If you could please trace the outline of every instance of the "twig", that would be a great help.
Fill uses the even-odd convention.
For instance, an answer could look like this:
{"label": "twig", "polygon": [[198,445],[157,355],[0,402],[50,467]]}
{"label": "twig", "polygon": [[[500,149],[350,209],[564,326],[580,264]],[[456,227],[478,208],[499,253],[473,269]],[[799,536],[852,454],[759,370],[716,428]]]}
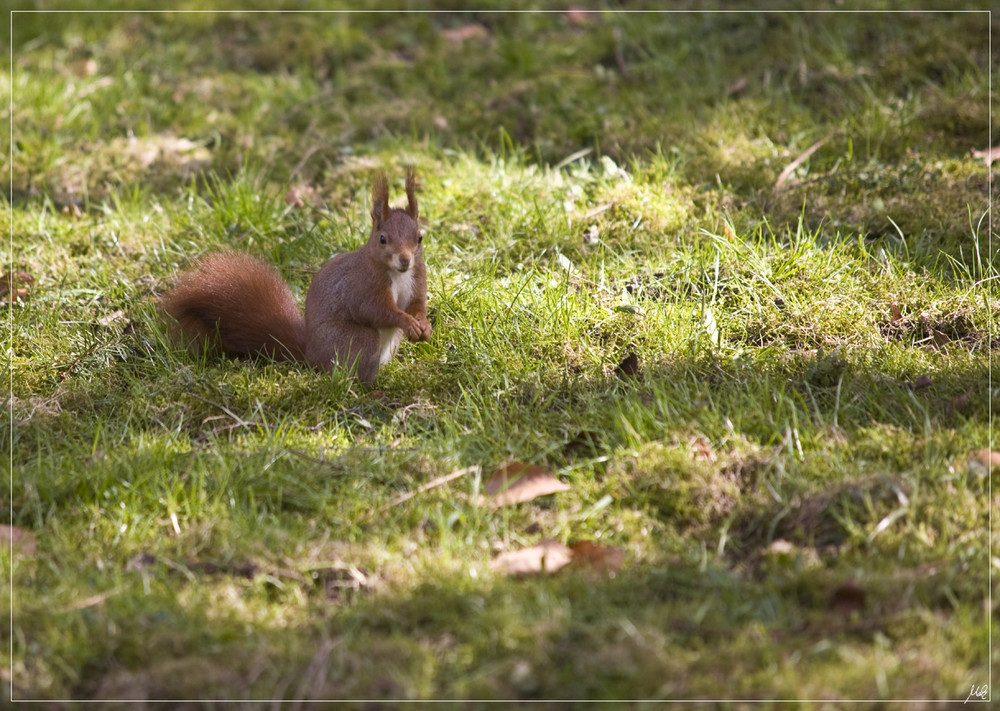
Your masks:
{"label": "twig", "polygon": [[61,609],[60,612],[67,613],[81,610],[96,606],[101,604],[111,597],[118,594],[124,590],[124,586],[119,586],[110,590],[96,594],[70,604]]}
{"label": "twig", "polygon": [[193,393],[187,393],[192,397],[206,403],[214,406],[221,410],[231,417],[240,425],[246,426],[258,423],[251,421],[244,420],[234,413],[228,408],[223,405]]}
{"label": "twig", "polygon": [[614,31],[615,46],[614,53],[617,66],[623,78],[629,79],[631,75],[625,60],[623,48],[623,34],[620,27],[616,27]]}
{"label": "twig", "polygon": [[793,172],[814,153],[827,142],[832,138],[840,133],[840,129],[814,143],[803,152],[794,160],[782,170],[777,179],[773,188],[775,191],[779,190]]}
{"label": "twig", "polygon": [[371,510],[365,515],[359,519],[359,523],[366,521],[377,514],[406,502],[419,494],[444,485],[452,481],[478,469],[478,465],[473,465],[436,478],[422,485],[415,490],[401,494],[379,508]]}

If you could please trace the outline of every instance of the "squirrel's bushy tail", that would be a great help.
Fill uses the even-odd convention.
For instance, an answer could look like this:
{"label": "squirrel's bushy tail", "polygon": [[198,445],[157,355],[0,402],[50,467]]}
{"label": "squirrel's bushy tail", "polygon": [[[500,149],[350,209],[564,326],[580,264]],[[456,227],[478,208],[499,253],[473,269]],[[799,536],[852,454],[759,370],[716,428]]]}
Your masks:
{"label": "squirrel's bushy tail", "polygon": [[305,322],[291,291],[274,267],[247,254],[231,252],[217,252],[203,256],[191,270],[183,274],[161,301],[161,307],[172,318],[171,333],[173,338],[200,349],[205,343],[233,354],[263,353],[277,360],[304,360]]}

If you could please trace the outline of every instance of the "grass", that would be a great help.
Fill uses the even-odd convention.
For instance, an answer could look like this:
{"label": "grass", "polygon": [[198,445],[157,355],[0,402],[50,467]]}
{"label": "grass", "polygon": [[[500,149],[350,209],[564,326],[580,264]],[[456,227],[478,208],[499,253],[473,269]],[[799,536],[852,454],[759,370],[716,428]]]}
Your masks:
{"label": "grass", "polygon": [[[450,699],[961,699],[990,682],[992,469],[969,453],[998,448],[992,432],[998,255],[990,236],[988,171],[969,151],[989,147],[988,20],[986,13],[510,14],[259,14],[209,13],[15,14],[8,85],[14,108],[3,228],[12,235],[4,261],[36,278],[27,298],[9,303],[11,523],[34,537],[34,550],[1,546],[10,638],[0,682],[14,699]],[[405,344],[369,391],[344,374],[322,375],[296,365],[194,356],[169,344],[155,299],[193,258],[216,247],[242,248],[274,261],[300,298],[325,258],[358,245],[368,231],[367,185],[373,166],[387,166],[398,204],[404,164],[417,166],[434,335],[429,343]],[[552,575],[508,579],[488,566],[494,556],[547,539],[620,546],[626,561],[613,577],[574,564]],[[474,505],[488,477],[503,462],[537,463],[572,489],[500,511]],[[468,475],[394,504],[436,477],[468,467]]]}

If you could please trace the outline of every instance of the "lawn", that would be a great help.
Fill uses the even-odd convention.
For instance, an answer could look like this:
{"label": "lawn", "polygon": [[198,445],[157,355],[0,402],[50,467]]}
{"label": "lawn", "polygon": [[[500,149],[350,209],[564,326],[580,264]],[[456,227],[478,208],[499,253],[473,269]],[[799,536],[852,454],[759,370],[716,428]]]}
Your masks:
{"label": "lawn", "polygon": [[[429,13],[236,12],[179,2],[172,12],[81,12],[89,3],[68,1],[69,12],[16,12],[5,31],[0,107],[12,129],[2,132],[5,330],[9,369],[3,568],[2,695],[17,700],[251,701],[402,700],[674,700],[976,700],[990,698],[992,597],[995,434],[998,256],[991,228],[990,117],[991,16],[986,12],[850,12],[854,2],[819,3],[831,12],[771,11],[645,12],[643,3],[593,3],[593,11]],[[171,342],[156,301],[198,256],[217,248],[245,249],[274,263],[302,302],[312,274],[332,255],[358,247],[368,236],[372,171],[388,171],[392,205],[404,204],[403,175],[416,167],[433,334],[429,343],[405,343],[369,389],[345,372],[187,351]],[[500,471],[534,474],[516,504],[492,493]]]}

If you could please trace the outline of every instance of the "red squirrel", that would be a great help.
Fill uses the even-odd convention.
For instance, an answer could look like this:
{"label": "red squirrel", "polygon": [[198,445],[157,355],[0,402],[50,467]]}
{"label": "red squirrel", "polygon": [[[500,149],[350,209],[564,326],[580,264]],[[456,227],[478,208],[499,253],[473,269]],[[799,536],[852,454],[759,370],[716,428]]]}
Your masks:
{"label": "red squirrel", "polygon": [[406,171],[407,209],[390,209],[386,173],[376,172],[372,186],[372,229],[367,243],[354,251],[334,256],[321,267],[307,291],[304,317],[287,285],[273,266],[247,254],[223,251],[204,255],[190,272],[183,273],[160,303],[171,320],[171,335],[198,348],[208,345],[233,354],[265,354],[277,360],[301,360],[320,370],[355,367],[362,383],[372,384],[380,366],[390,360],[404,335],[412,341],[429,341],[432,329],[426,315],[426,270],[423,257],[413,170]]}

